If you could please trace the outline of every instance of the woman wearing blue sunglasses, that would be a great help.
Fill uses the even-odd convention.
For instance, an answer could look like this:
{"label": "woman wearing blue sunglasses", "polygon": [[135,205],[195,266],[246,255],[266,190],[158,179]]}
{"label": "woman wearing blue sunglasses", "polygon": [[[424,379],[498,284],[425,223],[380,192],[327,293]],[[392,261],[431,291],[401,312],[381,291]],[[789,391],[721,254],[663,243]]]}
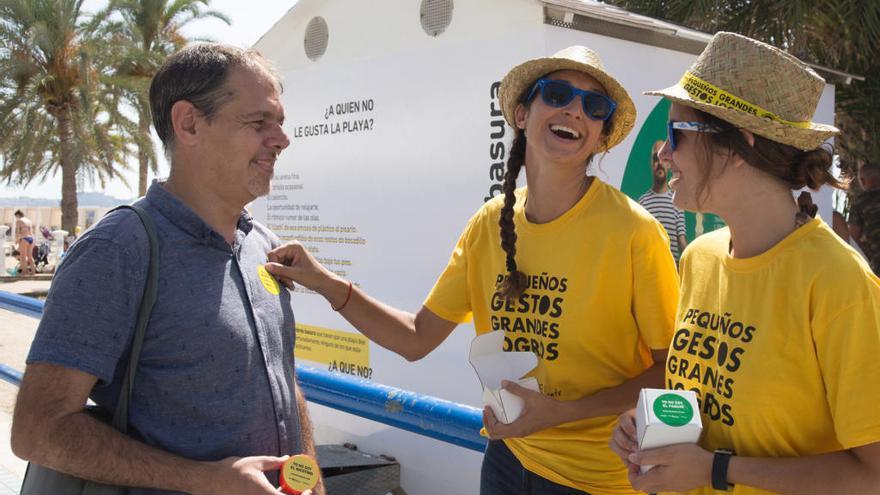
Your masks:
{"label": "woman wearing blue sunglasses", "polygon": [[[638,452],[632,411],[622,415],[610,446],[629,467],[633,486],[645,492],[673,491],[707,495],[727,491],[743,495],[782,493],[803,495],[839,493],[880,494],[880,358],[880,282],[863,260],[823,222],[801,211],[791,190],[840,185],[830,172],[833,156],[821,145],[838,131],[832,126],[810,122],[826,84],[816,73],[785,52],[743,36],[719,32],[676,86],[652,93],[671,100],[668,143],[660,153],[673,161],[674,204],[686,210],[717,213],[729,227],[702,236],[689,245],[681,260],[681,300],[666,368],[666,388],[696,391],[704,429],[699,445],[679,445]],[[638,464],[656,466],[642,475]]]}
{"label": "woman wearing blue sunglasses", "polygon": [[[501,422],[486,407],[483,420],[490,439],[481,474],[481,494],[633,494],[625,468],[607,447],[617,414],[633,406],[639,389],[662,384],[662,366],[672,334],[678,282],[665,231],[648,213],[617,190],[587,173],[593,157],[620,143],[632,128],[636,115],[630,96],[604,69],[597,55],[587,48],[575,46],[548,57],[528,61],[512,69],[502,81],[499,96],[505,118],[517,133],[508,157],[503,196],[489,201],[473,216],[461,236],[449,262],[422,307],[415,315],[385,306],[320,266],[295,242],[270,254],[269,271],[287,283],[298,282],[323,295],[345,318],[375,342],[414,361],[437,347],[457,325],[473,319],[477,333],[504,331],[504,350],[535,352],[540,363],[531,374],[539,381],[541,393],[510,383],[504,388],[524,399],[523,413],[509,425]],[[516,179],[524,167],[529,187],[516,189]]]}

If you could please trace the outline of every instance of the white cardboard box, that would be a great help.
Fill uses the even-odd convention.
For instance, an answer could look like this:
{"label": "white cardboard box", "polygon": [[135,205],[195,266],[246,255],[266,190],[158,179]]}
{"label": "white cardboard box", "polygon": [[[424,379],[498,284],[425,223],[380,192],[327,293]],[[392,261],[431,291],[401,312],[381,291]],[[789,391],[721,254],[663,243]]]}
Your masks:
{"label": "white cardboard box", "polygon": [[521,378],[537,366],[537,356],[532,352],[503,352],[504,331],[492,331],[478,336],[473,339],[469,355],[469,361],[476,372],[483,387],[483,404],[490,407],[498,420],[503,423],[508,424],[514,421],[521,414],[523,403],[521,398],[501,388],[502,379],[515,382],[524,387],[534,391],[540,391],[536,378]]}
{"label": "white cardboard box", "polygon": [[[637,438],[639,450],[646,450],[664,446],[685,443],[696,443],[700,437],[702,426],[696,394],[692,391],[685,391],[654,389],[642,389],[639,396],[636,411]],[[642,466],[641,471],[645,472],[654,466]]]}

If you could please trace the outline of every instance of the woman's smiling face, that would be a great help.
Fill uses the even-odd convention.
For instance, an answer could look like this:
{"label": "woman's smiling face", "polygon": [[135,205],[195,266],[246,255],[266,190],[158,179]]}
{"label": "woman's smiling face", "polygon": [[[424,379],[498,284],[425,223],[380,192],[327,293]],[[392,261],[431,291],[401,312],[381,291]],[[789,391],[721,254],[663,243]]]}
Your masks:
{"label": "woman's smiling face", "polygon": [[[574,98],[564,107],[554,107],[545,103],[540,95],[536,94],[531,101],[517,106],[515,116],[517,127],[525,130],[528,146],[532,148],[536,155],[550,161],[559,162],[574,162],[582,164],[594,153],[605,138],[603,134],[604,121],[591,119],[585,115],[581,96]],[[585,73],[571,70],[563,70],[547,74],[545,78],[567,82],[578,89],[607,94],[605,88],[593,77]]]}

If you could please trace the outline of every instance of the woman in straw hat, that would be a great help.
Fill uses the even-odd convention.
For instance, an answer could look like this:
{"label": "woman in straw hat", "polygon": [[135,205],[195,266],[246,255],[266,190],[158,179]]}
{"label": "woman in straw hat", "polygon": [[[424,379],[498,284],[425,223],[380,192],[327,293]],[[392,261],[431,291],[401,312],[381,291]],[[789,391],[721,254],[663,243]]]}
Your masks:
{"label": "woman in straw hat", "polygon": [[[610,445],[629,467],[632,486],[644,491],[692,491],[699,494],[731,489],[737,494],[782,493],[799,494],[880,493],[880,358],[880,283],[860,257],[820,220],[801,214],[791,190],[839,185],[830,172],[831,153],[820,146],[838,130],[811,121],[825,82],[797,59],[776,48],[736,34],[718,33],[676,86],[652,93],[671,100],[668,141],[660,153],[672,159],[676,205],[685,209],[716,213],[729,227],[698,238],[688,247],[681,261],[682,296],[667,365],[667,388],[696,391],[704,429],[699,445],[684,444],[639,452],[632,412],[622,415]],[[657,466],[639,475],[639,464]]]}
{"label": "woman in straw hat", "polygon": [[[530,60],[513,68],[501,82],[500,99],[506,120],[517,132],[509,153],[503,196],[489,201],[473,216],[460,238],[450,260],[419,312],[414,315],[385,306],[317,264],[297,242],[270,253],[269,271],[286,283],[297,282],[322,294],[335,309],[373,341],[411,360],[422,358],[440,344],[458,324],[473,319],[478,335],[496,330],[505,331],[504,350],[535,352],[540,362],[533,372],[543,394],[508,382],[504,388],[524,399],[523,413],[509,425],[499,421],[488,407],[484,412],[484,423],[490,439],[482,470],[481,494],[572,493],[631,494],[626,471],[607,446],[617,415],[632,405],[639,388],[662,384],[662,366],[671,337],[678,282],[663,226],[620,192],[586,173],[593,156],[622,142],[635,121],[635,109],[627,92],[604,69],[596,53],[577,45],[549,57]],[[516,178],[524,166],[529,187],[516,190]]]}

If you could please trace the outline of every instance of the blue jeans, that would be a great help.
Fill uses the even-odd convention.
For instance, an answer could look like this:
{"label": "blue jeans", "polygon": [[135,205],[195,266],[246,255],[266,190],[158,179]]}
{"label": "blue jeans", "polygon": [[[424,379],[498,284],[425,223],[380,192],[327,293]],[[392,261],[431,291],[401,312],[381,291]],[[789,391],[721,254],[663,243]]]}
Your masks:
{"label": "blue jeans", "polygon": [[525,469],[503,441],[497,440],[491,440],[486,449],[482,465],[480,495],[589,495],[588,493],[566,486],[555,483]]}

